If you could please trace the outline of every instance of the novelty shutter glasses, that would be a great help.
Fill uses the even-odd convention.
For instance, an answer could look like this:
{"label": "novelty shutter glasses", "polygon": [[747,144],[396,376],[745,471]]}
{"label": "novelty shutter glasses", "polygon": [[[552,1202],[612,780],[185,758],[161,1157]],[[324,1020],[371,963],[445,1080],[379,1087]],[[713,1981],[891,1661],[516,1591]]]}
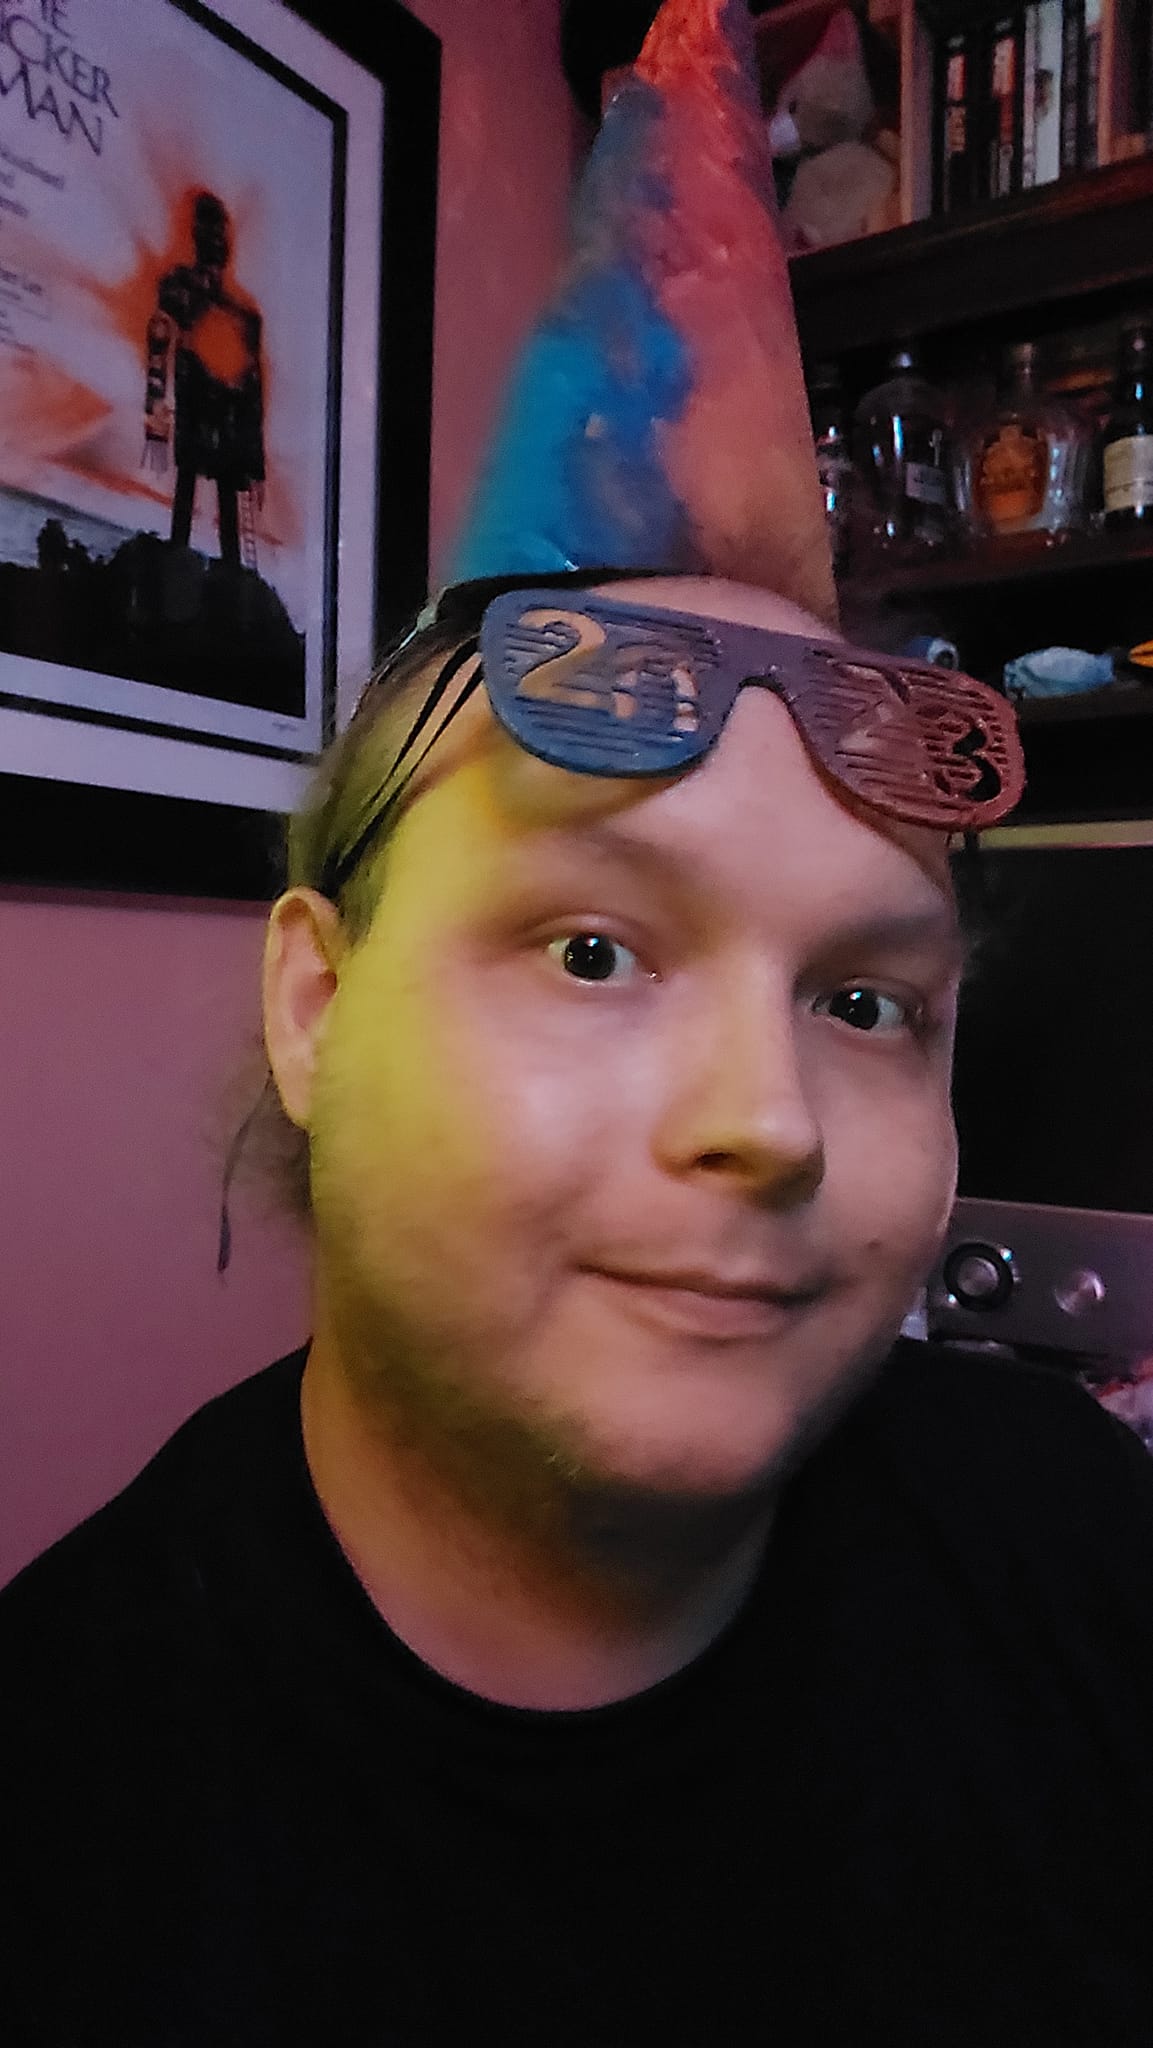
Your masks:
{"label": "novelty shutter glasses", "polygon": [[[989,687],[963,674],[814,639],[608,599],[574,587],[507,590],[488,604],[476,639],[449,659],[353,846],[336,865],[336,887],[399,799],[412,773],[468,696],[482,680],[496,718],[523,749],[547,762],[578,773],[615,777],[659,777],[677,774],[699,760],[716,743],[742,687],[767,688],[785,704],[813,760],[844,792],[891,818],[954,833],[976,832],[996,824],[1014,808],[1024,789],[1024,762],[1016,720],[1010,704]],[[398,785],[394,777],[458,675],[459,693]]]}

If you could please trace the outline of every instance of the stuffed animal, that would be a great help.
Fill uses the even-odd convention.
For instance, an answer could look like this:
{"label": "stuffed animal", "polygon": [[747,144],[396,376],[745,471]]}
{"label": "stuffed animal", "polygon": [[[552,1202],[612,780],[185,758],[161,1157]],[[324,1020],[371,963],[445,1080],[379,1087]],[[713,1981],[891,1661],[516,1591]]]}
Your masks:
{"label": "stuffed animal", "polygon": [[843,8],[832,16],[817,45],[782,84],[770,122],[770,136],[779,169],[785,172],[778,185],[786,247],[790,253],[821,247],[899,224],[899,136],[882,122],[870,82],[858,22],[850,8]]}

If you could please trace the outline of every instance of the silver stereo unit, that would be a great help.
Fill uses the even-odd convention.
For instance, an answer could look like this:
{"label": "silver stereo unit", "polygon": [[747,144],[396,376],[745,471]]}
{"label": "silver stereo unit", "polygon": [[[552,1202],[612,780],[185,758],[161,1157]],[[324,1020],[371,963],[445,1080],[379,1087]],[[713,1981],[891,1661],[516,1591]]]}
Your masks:
{"label": "silver stereo unit", "polygon": [[1153,1216],[1117,1212],[962,1198],[956,1204],[945,1243],[929,1278],[925,1307],[929,1337],[976,1340],[1041,1348],[1088,1358],[1130,1360],[1153,1353]]}

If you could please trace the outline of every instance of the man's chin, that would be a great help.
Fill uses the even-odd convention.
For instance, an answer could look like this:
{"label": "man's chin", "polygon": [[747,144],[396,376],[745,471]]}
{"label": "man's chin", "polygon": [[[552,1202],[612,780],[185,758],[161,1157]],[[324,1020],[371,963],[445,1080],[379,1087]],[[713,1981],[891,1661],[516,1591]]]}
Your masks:
{"label": "man's chin", "polygon": [[816,1392],[778,1387],[768,1403],[719,1397],[711,1408],[674,1414],[671,1401],[660,1429],[637,1430],[633,1441],[609,1431],[585,1434],[584,1455],[566,1474],[566,1513],[574,1544],[626,1551],[632,1543],[638,1552],[680,1560],[681,1568],[717,1560],[765,1520],[784,1484],[820,1445],[875,1376],[874,1366],[859,1362]]}
{"label": "man's chin", "polygon": [[600,1474],[586,1466],[579,1479],[566,1488],[563,1529],[572,1556],[597,1577],[635,1581],[653,1589],[658,1583],[679,1584],[691,1576],[714,1569],[768,1523],[780,1482],[774,1469],[722,1486],[713,1475],[695,1486],[688,1479],[625,1478],[607,1471]]}

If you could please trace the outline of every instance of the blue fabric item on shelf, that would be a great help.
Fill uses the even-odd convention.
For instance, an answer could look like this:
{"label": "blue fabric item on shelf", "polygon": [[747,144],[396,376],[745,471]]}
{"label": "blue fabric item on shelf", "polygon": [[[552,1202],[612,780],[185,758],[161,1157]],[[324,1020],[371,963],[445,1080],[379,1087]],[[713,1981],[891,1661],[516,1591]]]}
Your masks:
{"label": "blue fabric item on shelf", "polygon": [[1115,679],[1114,659],[1111,654],[1095,655],[1084,650],[1065,647],[1050,647],[1024,655],[1005,665],[1004,682],[1008,694],[1036,698],[1084,693],[1112,683]]}

